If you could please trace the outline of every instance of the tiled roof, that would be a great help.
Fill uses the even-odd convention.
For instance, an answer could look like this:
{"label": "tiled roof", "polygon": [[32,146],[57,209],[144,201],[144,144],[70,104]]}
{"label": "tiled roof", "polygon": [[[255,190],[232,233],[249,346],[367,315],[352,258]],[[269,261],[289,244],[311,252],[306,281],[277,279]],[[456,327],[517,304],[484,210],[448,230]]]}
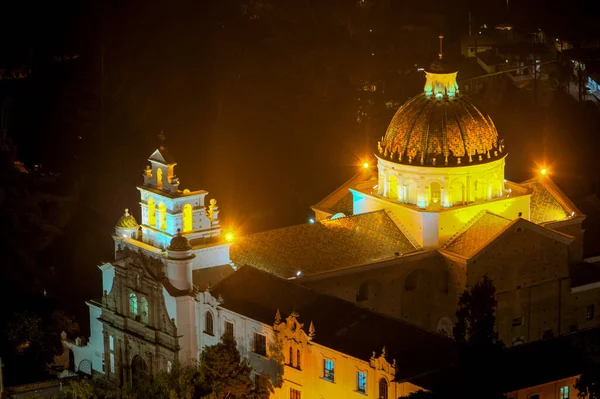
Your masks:
{"label": "tiled roof", "polygon": [[155,161],[160,163],[166,165],[176,164],[176,160],[169,152],[166,146],[161,146],[150,156],[149,160]]}
{"label": "tiled roof", "polygon": [[540,224],[552,221],[557,221],[567,219],[570,213],[566,207],[562,205],[560,200],[565,201],[566,197],[547,177],[543,180],[537,179],[528,180],[520,185],[533,189],[530,202],[530,220],[536,224]]}
{"label": "tiled roof", "polygon": [[224,278],[230,275],[234,270],[232,266],[228,264],[223,265],[193,270],[192,274],[193,282],[194,286],[201,290],[204,290],[215,285]]}
{"label": "tiled roof", "polygon": [[500,233],[511,221],[505,218],[489,212],[483,212],[468,223],[462,231],[444,245],[444,249],[468,258],[472,257],[492,239]]}
{"label": "tiled roof", "polygon": [[295,276],[298,270],[307,275],[376,261],[395,256],[395,253],[406,254],[417,250],[384,210],[330,220],[325,220],[268,231],[239,238],[231,247],[231,259],[238,266],[251,265],[283,277]]}
{"label": "tiled roof", "polygon": [[215,286],[211,291],[211,295],[224,299],[220,306],[268,325],[273,325],[277,309],[284,319],[294,310],[299,314],[298,321],[304,324],[303,330],[308,334],[308,329],[312,320],[315,328],[314,342],[356,358],[369,361],[374,351],[379,355],[385,346],[388,361],[397,360],[398,376],[408,376],[418,374],[429,370],[433,367],[441,367],[452,360],[456,352],[454,341],[440,334],[433,333],[404,321],[379,314],[339,298],[323,294],[289,280],[280,278],[248,266],[241,268]]}

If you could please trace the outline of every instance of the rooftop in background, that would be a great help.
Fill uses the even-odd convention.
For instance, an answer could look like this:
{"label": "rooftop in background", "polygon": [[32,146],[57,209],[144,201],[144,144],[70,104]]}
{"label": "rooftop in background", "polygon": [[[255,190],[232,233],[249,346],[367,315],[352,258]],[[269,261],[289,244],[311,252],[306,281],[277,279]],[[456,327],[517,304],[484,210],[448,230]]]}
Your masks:
{"label": "rooftop in background", "polygon": [[530,210],[531,208],[530,220],[537,224],[541,224],[564,220],[572,216],[579,216],[584,215],[575,205],[549,177],[537,177],[527,180],[519,185],[529,188],[533,190],[531,197]]}
{"label": "rooftop in background", "polygon": [[374,212],[276,229],[239,238],[231,247],[231,259],[237,265],[252,265],[282,277],[293,277],[298,272],[307,275],[369,263],[415,252],[416,248],[390,217],[385,210]]}
{"label": "rooftop in background", "polygon": [[373,312],[341,299],[314,291],[289,280],[283,279],[246,265],[224,279],[211,290],[212,295],[223,299],[222,307],[272,326],[278,308],[284,317],[294,311],[299,313],[299,321],[303,323],[306,334],[312,320],[316,333],[313,342],[366,361],[370,359],[374,351],[380,352],[385,346],[389,361],[395,359],[397,363],[397,378],[416,375],[434,368],[442,367],[455,359],[456,349],[452,340],[444,336],[427,331],[409,323]]}

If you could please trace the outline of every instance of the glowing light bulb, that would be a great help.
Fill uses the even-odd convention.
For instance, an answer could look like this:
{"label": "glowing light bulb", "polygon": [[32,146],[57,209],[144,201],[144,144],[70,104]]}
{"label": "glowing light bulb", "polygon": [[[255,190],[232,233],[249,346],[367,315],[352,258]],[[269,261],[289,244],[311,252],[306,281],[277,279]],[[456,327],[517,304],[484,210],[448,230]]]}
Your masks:
{"label": "glowing light bulb", "polygon": [[363,164],[363,168],[367,169],[369,168],[369,164],[368,162],[364,162]]}
{"label": "glowing light bulb", "polygon": [[309,223],[314,224],[315,222],[314,218],[310,218],[309,221]]}
{"label": "glowing light bulb", "polygon": [[297,277],[299,277],[303,274],[302,273],[301,271],[297,271],[296,274]]}
{"label": "glowing light bulb", "polygon": [[542,168],[540,171],[541,175],[545,176],[548,172],[546,168]]}
{"label": "glowing light bulb", "polygon": [[226,238],[225,236],[227,242],[232,242],[234,238],[234,235],[231,233],[226,234]]}

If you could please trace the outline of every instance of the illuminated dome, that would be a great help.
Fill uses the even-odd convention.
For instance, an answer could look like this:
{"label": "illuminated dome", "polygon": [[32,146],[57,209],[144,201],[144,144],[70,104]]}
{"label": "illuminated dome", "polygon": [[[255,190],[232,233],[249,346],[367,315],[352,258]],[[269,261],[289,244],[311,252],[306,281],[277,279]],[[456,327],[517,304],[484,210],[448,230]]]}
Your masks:
{"label": "illuminated dome", "polygon": [[124,215],[120,217],[116,225],[117,228],[137,228],[138,224],[136,220],[133,215],[129,214],[128,209],[125,209],[125,211]]}
{"label": "illuminated dome", "polygon": [[456,81],[457,71],[444,64],[440,49],[440,59],[431,65],[426,74],[424,92],[405,103],[395,114],[384,136],[378,144],[378,177],[377,194],[387,199],[433,212],[446,208],[480,202],[491,201],[504,195],[504,169],[506,154],[503,143],[490,117],[477,108],[469,99],[461,95]]}
{"label": "illuminated dome", "polygon": [[435,62],[426,74],[427,78],[424,93],[413,97],[396,112],[383,138],[378,144],[379,157],[396,163],[420,166],[461,166],[492,161],[504,157],[504,147],[490,116],[480,110],[467,98],[459,94],[456,79],[457,72]]}
{"label": "illuminated dome", "polygon": [[192,248],[190,244],[188,239],[186,237],[182,236],[180,230],[178,229],[177,233],[171,240],[169,245],[167,249],[171,251],[187,251],[191,249]]}

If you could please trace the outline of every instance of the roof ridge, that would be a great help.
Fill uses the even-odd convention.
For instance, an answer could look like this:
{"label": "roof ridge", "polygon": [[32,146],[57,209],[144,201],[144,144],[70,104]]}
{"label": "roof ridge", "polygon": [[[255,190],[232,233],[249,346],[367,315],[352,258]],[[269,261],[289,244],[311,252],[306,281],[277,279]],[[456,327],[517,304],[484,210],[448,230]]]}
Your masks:
{"label": "roof ridge", "polygon": [[342,219],[348,219],[355,218],[364,217],[364,215],[374,214],[379,212],[383,212],[386,210],[382,209],[380,210],[350,215],[344,216],[343,218],[333,219],[325,219],[317,221],[313,223],[307,222],[280,227],[272,229],[265,230],[239,237],[242,239],[246,237],[254,236],[270,232],[273,232],[285,229],[319,223],[331,222]]}
{"label": "roof ridge", "polygon": [[400,221],[395,214],[393,214],[388,208],[383,208],[386,214],[394,224],[413,246],[417,251],[422,251],[423,248],[413,236],[409,232]]}
{"label": "roof ridge", "polygon": [[465,225],[454,234],[442,245],[442,249],[447,249],[447,247],[451,245],[457,238],[465,232],[488,212],[487,210],[482,210],[473,217],[468,221],[465,224]]}

